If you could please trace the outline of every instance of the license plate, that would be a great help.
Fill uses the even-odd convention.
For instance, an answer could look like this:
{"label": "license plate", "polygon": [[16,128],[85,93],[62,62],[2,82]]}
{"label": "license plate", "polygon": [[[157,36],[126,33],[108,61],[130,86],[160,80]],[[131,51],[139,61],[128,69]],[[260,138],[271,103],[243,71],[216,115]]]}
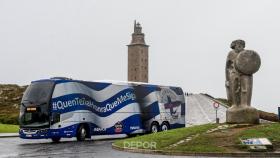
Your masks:
{"label": "license plate", "polygon": [[29,134],[27,135],[25,136],[27,137],[31,137],[33,136]]}

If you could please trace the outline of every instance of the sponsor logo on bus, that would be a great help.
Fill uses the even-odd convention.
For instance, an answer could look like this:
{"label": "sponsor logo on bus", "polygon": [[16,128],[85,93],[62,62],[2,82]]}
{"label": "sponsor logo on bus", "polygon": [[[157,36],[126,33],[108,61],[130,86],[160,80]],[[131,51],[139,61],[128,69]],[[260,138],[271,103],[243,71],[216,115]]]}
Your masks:
{"label": "sponsor logo on bus", "polygon": [[106,131],[106,128],[101,128],[98,127],[94,128],[94,131],[97,132],[102,132]]}
{"label": "sponsor logo on bus", "polygon": [[137,130],[141,128],[138,126],[130,126],[130,130]]}
{"label": "sponsor logo on bus", "polygon": [[114,127],[115,127],[115,132],[117,133],[121,133],[123,129],[123,126],[121,122],[120,121],[116,123]]}

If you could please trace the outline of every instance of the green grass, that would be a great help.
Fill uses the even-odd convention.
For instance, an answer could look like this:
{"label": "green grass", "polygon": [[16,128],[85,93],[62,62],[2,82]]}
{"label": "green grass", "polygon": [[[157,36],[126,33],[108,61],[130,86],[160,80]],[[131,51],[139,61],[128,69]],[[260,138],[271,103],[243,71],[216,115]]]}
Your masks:
{"label": "green grass", "polygon": [[16,125],[2,124],[0,124],[0,133],[16,133],[19,131],[19,127],[20,126]]}
{"label": "green grass", "polygon": [[255,126],[246,130],[242,131],[238,136],[237,134],[237,139],[256,138],[267,138],[271,141],[273,142],[280,143],[280,124],[278,123],[274,123],[270,124],[265,124],[257,126]]}
{"label": "green grass", "polygon": [[128,138],[120,140],[115,141],[114,144],[115,145],[120,147],[124,147],[125,145],[125,143],[134,142],[156,142],[156,149],[159,150],[163,149],[179,141],[188,137],[199,133],[203,133],[207,131],[209,129],[217,127],[217,125],[213,124],[209,124],[205,125],[202,125],[185,128],[181,128],[153,134],[149,134],[141,136],[137,136],[132,138]]}
{"label": "green grass", "polygon": [[[280,123],[272,123],[270,124],[263,124],[259,125],[234,127],[223,130],[221,130],[211,133],[204,133],[209,129],[217,127],[218,126],[214,124],[210,124],[190,127],[186,128],[176,129],[165,132],[161,132],[154,134],[149,134],[115,141],[114,144],[119,147],[124,147],[124,143],[139,142],[156,142],[156,147],[155,149],[164,151],[183,152],[189,153],[204,152],[234,152],[247,151],[247,147],[241,145],[240,139],[251,138],[268,138],[273,144],[275,150],[280,152]],[[195,135],[195,134],[199,133],[199,136],[194,138],[188,142],[182,143],[177,146],[170,148],[170,145],[185,139],[189,136]],[[145,147],[137,147],[140,149]]]}
{"label": "green grass", "polygon": [[213,141],[217,138],[210,136],[212,135],[207,134],[203,134],[196,138],[195,138],[188,142],[180,145],[171,149],[174,151],[186,152],[190,153],[200,152],[225,152],[227,151],[226,148],[218,146],[216,141]]}
{"label": "green grass", "polygon": [[[271,124],[263,124],[254,126],[250,126],[246,128],[232,128],[222,131],[215,132],[210,134],[203,134],[187,143],[186,143],[174,148],[173,150],[177,151],[190,152],[230,152],[243,151],[247,151],[247,147],[243,145],[241,145],[240,139],[253,138],[268,138],[273,144],[275,149],[278,149],[280,146],[280,124],[278,123],[273,123]],[[235,131],[237,132],[232,132]]]}

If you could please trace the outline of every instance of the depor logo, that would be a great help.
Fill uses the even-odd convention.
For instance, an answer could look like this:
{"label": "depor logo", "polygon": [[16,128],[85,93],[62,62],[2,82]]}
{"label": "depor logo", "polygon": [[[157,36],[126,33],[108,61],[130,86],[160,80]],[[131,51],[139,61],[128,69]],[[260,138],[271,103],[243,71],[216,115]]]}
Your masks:
{"label": "depor logo", "polygon": [[173,119],[177,119],[179,115],[179,110],[178,110],[181,105],[181,102],[179,101],[177,101],[177,97],[176,93],[172,90],[171,89],[163,88],[160,92],[160,102],[163,103],[163,104],[166,114],[169,114]]}
{"label": "depor logo", "polygon": [[114,127],[115,127],[115,132],[117,133],[121,133],[123,130],[123,125],[120,121],[116,123]]}
{"label": "depor logo", "polygon": [[125,149],[126,148],[135,148],[139,149],[137,148],[146,149],[156,149],[157,144],[156,142],[142,141],[144,142],[140,141],[124,141],[123,145]]}

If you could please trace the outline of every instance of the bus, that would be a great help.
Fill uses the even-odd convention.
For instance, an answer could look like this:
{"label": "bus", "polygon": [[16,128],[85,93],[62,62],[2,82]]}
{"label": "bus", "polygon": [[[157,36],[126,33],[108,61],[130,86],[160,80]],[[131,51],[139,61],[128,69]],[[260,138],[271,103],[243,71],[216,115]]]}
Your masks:
{"label": "bus", "polygon": [[59,77],[55,78],[32,81],[25,91],[21,101],[19,121],[20,125],[19,136],[24,139],[38,139],[49,138],[56,142],[60,141],[61,138],[67,138],[76,137],[78,141],[82,141],[94,135],[101,135],[124,134],[131,135],[144,133],[164,131],[175,128],[185,127],[185,96],[183,90],[179,87],[163,86],[144,83],[130,82],[92,82]]}

